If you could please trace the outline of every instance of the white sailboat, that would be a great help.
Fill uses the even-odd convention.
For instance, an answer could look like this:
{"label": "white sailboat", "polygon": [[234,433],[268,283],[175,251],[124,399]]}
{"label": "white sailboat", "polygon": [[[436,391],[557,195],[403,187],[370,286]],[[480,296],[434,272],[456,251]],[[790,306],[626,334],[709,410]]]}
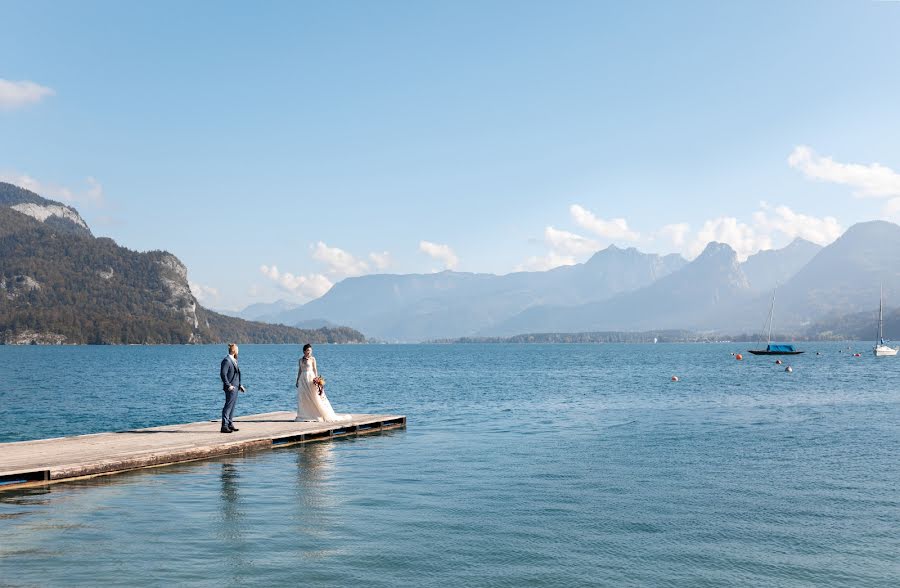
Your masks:
{"label": "white sailboat", "polygon": [[891,356],[897,355],[899,348],[894,348],[887,345],[884,340],[883,335],[883,286],[881,288],[879,310],[878,329],[876,342],[873,348],[873,352],[876,357]]}

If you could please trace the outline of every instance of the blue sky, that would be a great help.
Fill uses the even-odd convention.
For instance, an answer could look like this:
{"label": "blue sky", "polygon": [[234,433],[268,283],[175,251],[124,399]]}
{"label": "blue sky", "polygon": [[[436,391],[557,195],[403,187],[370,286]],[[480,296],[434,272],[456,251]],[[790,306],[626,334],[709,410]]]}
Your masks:
{"label": "blue sky", "polygon": [[309,300],[346,276],[373,272],[416,273],[447,269],[499,273],[579,262],[609,244],[694,256],[711,239],[729,242],[742,257],[801,236],[826,244],[855,222],[880,218],[900,220],[900,3],[894,2],[304,2],[0,2],[0,177],[76,206],[95,232],[136,250],[168,249],[185,261],[197,294],[208,307],[231,309],[274,299]]}

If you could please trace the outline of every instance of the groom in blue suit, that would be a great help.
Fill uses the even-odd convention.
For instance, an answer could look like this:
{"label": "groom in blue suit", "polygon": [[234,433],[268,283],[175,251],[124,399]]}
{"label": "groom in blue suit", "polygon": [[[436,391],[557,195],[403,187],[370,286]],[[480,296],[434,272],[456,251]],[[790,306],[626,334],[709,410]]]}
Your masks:
{"label": "groom in blue suit", "polygon": [[245,388],[241,384],[241,374],[238,364],[238,346],[233,343],[228,343],[228,355],[222,360],[220,368],[220,374],[223,385],[223,390],[225,394],[225,402],[222,411],[221,433],[231,433],[238,430],[234,427],[233,420],[233,415],[236,403],[238,392],[245,392]]}

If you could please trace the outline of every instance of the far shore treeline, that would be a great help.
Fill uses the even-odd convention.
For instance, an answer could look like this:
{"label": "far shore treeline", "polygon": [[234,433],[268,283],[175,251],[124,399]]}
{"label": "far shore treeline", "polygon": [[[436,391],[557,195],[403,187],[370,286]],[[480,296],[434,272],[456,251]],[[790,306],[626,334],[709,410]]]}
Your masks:
{"label": "far shore treeline", "polygon": [[[520,344],[566,344],[589,343],[620,343],[637,344],[670,343],[753,342],[765,341],[765,335],[749,334],[745,333],[732,336],[720,334],[704,334],[687,331],[668,331],[624,332],[545,333],[524,334],[507,337],[467,337],[435,340],[430,343],[437,344],[493,344],[497,343]],[[773,340],[784,341],[833,341],[852,340],[858,338],[834,334],[827,336],[814,336],[783,333],[773,334]]]}

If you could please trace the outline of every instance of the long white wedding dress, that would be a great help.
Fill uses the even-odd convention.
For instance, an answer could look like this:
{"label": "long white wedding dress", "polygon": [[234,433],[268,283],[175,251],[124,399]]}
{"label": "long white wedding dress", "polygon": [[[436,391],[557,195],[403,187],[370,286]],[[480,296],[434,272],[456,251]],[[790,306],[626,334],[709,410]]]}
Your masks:
{"label": "long white wedding dress", "polygon": [[311,369],[312,361],[305,361],[301,358],[300,363],[298,394],[298,405],[296,421],[338,422],[352,419],[350,414],[336,414],[324,393],[319,395],[318,388],[313,382],[315,375]]}

